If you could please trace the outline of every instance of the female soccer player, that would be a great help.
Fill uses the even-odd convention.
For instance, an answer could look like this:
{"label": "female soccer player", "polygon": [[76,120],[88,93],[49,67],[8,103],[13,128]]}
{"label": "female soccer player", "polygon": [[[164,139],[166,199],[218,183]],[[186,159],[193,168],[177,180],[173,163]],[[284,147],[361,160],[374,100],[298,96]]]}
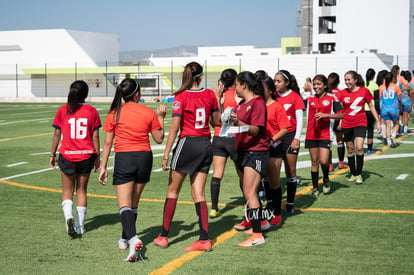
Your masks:
{"label": "female soccer player", "polygon": [[269,163],[267,171],[267,177],[269,186],[266,190],[267,205],[266,207],[272,214],[270,224],[273,227],[278,227],[281,223],[281,214],[282,192],[280,184],[280,169],[281,161],[278,161],[278,147],[282,141],[282,138],[286,135],[291,124],[283,107],[280,103],[276,101],[276,96],[273,94],[276,92],[276,88],[273,79],[268,76],[261,79],[264,89],[264,96],[266,103],[267,113],[266,132],[267,136],[270,140],[269,153]]}
{"label": "female soccer player", "polygon": [[[339,169],[343,169],[348,168],[348,165],[347,165],[343,162],[345,157],[345,146],[343,142],[343,134],[341,130],[338,130],[338,126],[340,122],[340,120],[335,120],[334,123],[333,127],[336,139],[337,147],[338,161],[339,159],[338,167]],[[329,89],[332,94],[336,95],[340,90],[338,86],[340,82],[340,78],[338,74],[334,72],[333,72],[329,74],[328,79],[328,85]],[[333,171],[332,158],[332,150],[331,148],[330,157],[330,164],[329,171]]]}
{"label": "female soccer player", "polygon": [[276,99],[284,108],[291,123],[291,127],[289,127],[288,134],[284,136],[280,145],[278,146],[277,167],[281,167],[282,159],[285,166],[285,171],[287,179],[287,196],[286,213],[290,216],[294,214],[294,202],[298,180],[296,176],[296,164],[300,146],[300,141],[303,124],[303,111],[305,108],[303,101],[300,95],[296,80],[287,70],[281,70],[275,74],[274,80],[276,88]]}
{"label": "female soccer player", "polygon": [[115,187],[122,227],[122,236],[118,243],[121,250],[129,248],[129,253],[125,261],[132,262],[137,261],[139,252],[143,248],[143,243],[137,236],[136,229],[137,209],[140,197],[146,184],[150,181],[150,176],[152,168],[153,157],[150,145],[149,136],[150,133],[156,143],[162,143],[164,136],[164,132],[163,127],[166,110],[164,105],[159,105],[156,113],[149,107],[138,104],[141,96],[139,83],[136,80],[127,78],[122,81],[118,86],[103,128],[106,132],[103,148],[101,168],[99,178],[99,182],[104,185],[107,181],[108,174],[107,169],[107,165],[114,138],[115,138],[114,148],[115,156],[114,161],[113,184]]}
{"label": "female soccer player", "polygon": [[[220,187],[221,182],[228,157],[232,159],[235,164],[236,170],[237,172],[237,164],[236,166],[237,154],[235,148],[235,137],[219,137],[221,127],[218,126],[214,128],[214,135],[212,143],[213,151],[213,174],[211,179],[210,188],[211,199],[212,205],[210,213],[210,217],[213,218],[221,216],[221,213],[218,207]],[[222,112],[228,107],[235,108],[241,99],[236,95],[235,88],[235,81],[238,73],[233,69],[226,69],[221,74],[218,84],[214,90],[218,99],[218,103]]]}
{"label": "female soccer player", "polygon": [[[365,109],[367,120],[367,154],[372,154],[374,153],[373,148],[374,126],[375,120],[367,104],[365,104]],[[376,73],[374,69],[370,68],[369,68],[366,73],[366,79],[364,83],[364,85],[371,93],[374,98],[374,94],[378,89],[378,85],[373,81]]]}
{"label": "female soccer player", "polygon": [[319,178],[319,165],[321,165],[323,176],[323,193],[328,194],[330,190],[329,175],[329,157],[331,140],[331,119],[339,119],[343,118],[343,113],[335,114],[342,108],[335,95],[327,92],[329,91],[327,78],[323,75],[319,74],[313,78],[313,87],[315,95],[308,98],[307,115],[307,127],[305,141],[305,148],[309,149],[311,161],[311,176],[313,188],[312,195],[314,198],[318,198],[319,194],[318,180]]}
{"label": "female soccer player", "polygon": [[212,251],[211,243],[208,237],[208,211],[205,196],[205,188],[206,180],[213,157],[213,150],[210,141],[210,136],[209,119],[211,118],[213,126],[220,126],[220,114],[216,97],[213,91],[209,89],[200,88],[203,72],[201,65],[195,62],[191,62],[185,66],[182,79],[182,84],[178,91],[174,93],[175,96],[172,108],[172,114],[173,118],[163,157],[162,168],[165,171],[169,170],[168,161],[171,150],[178,133],[180,131],[179,139],[173,153],[169,178],[169,183],[164,208],[162,230],[160,235],[154,240],[154,244],[163,248],[168,247],[168,235],[175,210],[178,196],[185,177],[190,174],[191,190],[191,194],[195,204],[195,208],[198,219],[199,227],[199,239],[192,245],[186,248],[185,251],[193,251],[197,250],[206,251]]}
{"label": "female soccer player", "polygon": [[[348,163],[351,173],[350,181],[359,184],[363,184],[362,173],[364,158],[363,144],[366,134],[367,120],[364,108],[364,104],[367,103],[377,123],[377,129],[379,134],[381,130],[379,118],[372,101],[373,97],[367,88],[363,87],[364,84],[361,76],[356,71],[348,71],[345,75],[345,83],[347,88],[338,93],[338,99],[341,103],[344,110],[344,117],[340,126],[344,134],[344,141],[346,142],[348,155]],[[356,152],[356,162],[355,159],[355,150]]]}
{"label": "female soccer player", "polygon": [[[396,84],[392,82],[393,76],[391,72],[386,73],[384,79],[385,83],[379,87],[380,99],[380,112],[381,118],[385,121],[386,129],[386,133],[387,145],[393,148],[396,147],[395,141],[394,141],[398,133],[399,125],[399,116],[401,108],[401,90]],[[393,127],[391,127],[391,122],[393,122]]]}
{"label": "female soccer player", "polygon": [[[50,161],[50,166],[55,169],[56,161],[56,151],[62,135],[61,145],[59,149],[59,155],[58,164],[61,171],[62,185],[62,207],[66,222],[66,230],[69,235],[73,237],[77,234],[83,235],[85,232],[84,222],[87,210],[87,187],[91,170],[95,165],[95,171],[99,168],[100,162],[99,130],[101,123],[98,113],[95,108],[85,103],[88,93],[88,85],[83,81],[79,80],[72,83],[69,91],[67,103],[59,108],[56,114],[53,124],[55,130],[52,142]],[[78,223],[75,228],[72,212],[73,202],[73,195],[76,186]]]}
{"label": "female soccer player", "polygon": [[403,90],[401,95],[402,111],[402,121],[404,125],[403,128],[403,134],[406,135],[408,134],[408,123],[410,116],[410,115],[412,108],[412,99],[414,96],[414,84],[412,81],[412,76],[409,70],[405,71],[402,71],[401,74],[405,79],[407,81],[407,85],[408,89]]}
{"label": "female soccer player", "polygon": [[261,81],[255,77],[253,73],[246,71],[239,73],[236,79],[236,93],[243,99],[239,104],[231,115],[231,119],[234,125],[247,127],[249,131],[240,133],[236,135],[236,148],[238,155],[237,164],[242,176],[242,183],[244,196],[247,203],[247,217],[241,224],[234,226],[237,230],[239,225],[245,229],[249,228],[247,226],[243,227],[246,223],[251,223],[252,231],[253,235],[245,241],[237,245],[243,247],[248,247],[265,244],[265,241],[262,234],[262,230],[267,230],[270,226],[266,219],[264,220],[266,227],[261,226],[261,221],[262,213],[257,194],[257,189],[259,185],[261,177],[265,177],[269,159],[268,150],[269,141],[266,135],[266,104],[263,98],[263,87]]}

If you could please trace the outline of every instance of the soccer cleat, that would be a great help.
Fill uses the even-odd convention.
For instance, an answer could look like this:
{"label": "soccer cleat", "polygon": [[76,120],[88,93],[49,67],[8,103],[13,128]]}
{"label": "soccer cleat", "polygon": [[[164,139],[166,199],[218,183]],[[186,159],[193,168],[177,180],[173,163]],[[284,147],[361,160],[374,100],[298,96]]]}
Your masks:
{"label": "soccer cleat", "polygon": [[344,169],[348,168],[348,165],[346,164],[342,161],[340,161],[338,165],[339,170],[340,169]]}
{"label": "soccer cleat", "polygon": [[[260,224],[261,224],[261,232],[264,232],[270,229],[271,226],[269,222],[265,219],[266,220],[262,220]],[[251,229],[248,229],[243,233],[248,234],[253,234],[253,228],[249,228]]]}
{"label": "soccer cleat", "polygon": [[311,195],[313,198],[317,199],[319,195],[319,191],[318,188],[313,188]]}
{"label": "soccer cleat", "polygon": [[348,182],[355,182],[356,180],[356,176],[352,175],[351,176],[348,180]]}
{"label": "soccer cleat", "polygon": [[219,211],[221,210],[217,210],[213,209],[210,211],[210,218],[214,218],[219,217],[223,214]]}
{"label": "soccer cleat", "polygon": [[363,180],[361,175],[357,175],[356,178],[356,180],[355,181],[357,185],[359,185],[363,183]]}
{"label": "soccer cleat", "polygon": [[190,246],[185,248],[184,250],[187,251],[205,251],[207,252],[212,251],[212,248],[210,240],[196,240],[193,245]]}
{"label": "soccer cleat", "polygon": [[238,246],[243,247],[249,247],[261,245],[265,244],[265,241],[262,234],[260,233],[255,233],[245,241],[238,244]]}
{"label": "soccer cleat", "polygon": [[66,230],[68,235],[72,237],[76,236],[76,233],[75,226],[73,218],[70,218],[66,220]]}
{"label": "soccer cleat", "polygon": [[393,141],[395,140],[391,140],[391,144],[390,147],[392,148],[396,148],[397,146],[397,144]]}
{"label": "soccer cleat", "polygon": [[79,235],[84,235],[86,231],[85,226],[80,226],[78,223],[75,228],[76,233]]}
{"label": "soccer cleat", "polygon": [[128,240],[122,238],[118,240],[118,246],[119,250],[125,250],[129,247],[128,242]]}
{"label": "soccer cleat", "polygon": [[130,262],[135,262],[138,260],[138,256],[140,251],[143,247],[143,242],[136,236],[135,236],[128,241],[129,245],[129,253],[125,261]]}
{"label": "soccer cleat", "polygon": [[273,215],[272,220],[271,218],[270,226],[273,227],[279,227],[281,223],[282,219],[281,221],[281,215]]}
{"label": "soccer cleat", "polygon": [[334,170],[333,164],[329,164],[329,172],[333,172]]}
{"label": "soccer cleat", "polygon": [[373,150],[367,150],[367,155],[370,155],[374,153]]}
{"label": "soccer cleat", "polygon": [[158,235],[158,236],[155,240],[154,238],[154,243],[155,245],[160,247],[163,248],[167,248],[168,246],[168,237],[164,237],[160,235]]}
{"label": "soccer cleat", "polygon": [[285,211],[286,209],[286,214],[287,216],[291,216],[294,215],[294,205],[292,204],[286,204],[286,208]]}
{"label": "soccer cleat", "polygon": [[250,220],[248,220],[244,219],[241,223],[234,226],[234,229],[241,231],[246,230],[252,227]]}
{"label": "soccer cleat", "polygon": [[329,179],[328,180],[324,180],[323,187],[323,192],[324,194],[328,194],[329,193],[331,188],[330,184]]}

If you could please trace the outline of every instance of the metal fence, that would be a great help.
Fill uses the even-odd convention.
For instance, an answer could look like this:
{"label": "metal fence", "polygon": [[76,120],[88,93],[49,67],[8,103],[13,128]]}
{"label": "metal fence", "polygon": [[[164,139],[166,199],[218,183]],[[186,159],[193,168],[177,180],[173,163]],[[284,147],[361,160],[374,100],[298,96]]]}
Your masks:
{"label": "metal fence", "polygon": [[84,67],[80,64],[54,64],[50,63],[40,64],[22,64],[0,65],[0,98],[31,98],[66,97],[71,83],[76,80],[85,80],[89,86],[89,97],[113,97],[117,86],[121,80],[127,77],[134,78],[141,83],[143,97],[162,98],[170,95],[181,86],[181,79],[184,66],[190,61],[196,61],[203,65],[204,73],[202,85],[207,88],[212,88],[217,82],[222,71],[227,68],[233,68],[239,72],[244,70],[255,71],[260,69],[267,71],[272,77],[279,69],[286,69],[295,75],[301,88],[305,79],[320,73],[328,75],[332,71],[342,75],[349,70],[357,70],[364,78],[367,68],[374,68],[377,72],[384,69],[389,70],[393,64],[399,65],[402,70],[407,70],[414,57],[390,56],[380,56],[375,54],[363,55],[289,55],[272,58],[264,56],[253,58],[237,58],[222,60],[215,58],[204,60],[197,58],[160,58],[155,66],[137,64],[133,66],[108,66],[106,62],[97,67]]}

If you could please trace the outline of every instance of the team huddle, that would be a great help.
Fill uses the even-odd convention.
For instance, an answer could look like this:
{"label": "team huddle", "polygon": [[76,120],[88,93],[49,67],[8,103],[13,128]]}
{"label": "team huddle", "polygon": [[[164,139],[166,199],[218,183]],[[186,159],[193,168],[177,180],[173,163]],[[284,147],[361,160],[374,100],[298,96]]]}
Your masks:
{"label": "team huddle", "polygon": [[[279,70],[272,79],[264,70],[237,73],[234,69],[225,69],[213,90],[200,87],[203,75],[203,67],[194,61],[184,67],[181,87],[173,94],[172,119],[161,165],[164,172],[169,170],[168,187],[164,205],[162,224],[159,235],[154,239],[154,245],[164,248],[168,247],[168,236],[182,184],[188,174],[191,184],[191,194],[194,201],[199,227],[199,238],[184,251],[212,251],[212,246],[208,233],[208,217],[215,218],[222,214],[218,208],[220,187],[228,157],[233,160],[246,207],[245,218],[233,228],[245,232],[248,236],[247,240],[239,243],[240,248],[266,244],[262,232],[281,225],[282,219],[282,191],[280,180],[282,163],[284,164],[286,177],[286,216],[294,215],[294,201],[299,179],[296,174],[296,166],[304,122],[306,118],[306,131],[304,147],[309,150],[311,161],[312,197],[319,198],[319,166],[321,166],[323,183],[322,190],[325,195],[330,193],[329,173],[332,169],[332,143],[336,140],[340,170],[349,167],[350,173],[349,181],[363,184],[364,144],[367,135],[368,154],[373,152],[373,127],[376,122],[378,132],[383,134],[384,143],[392,147],[396,146],[395,138],[399,133],[407,134],[414,91],[410,73],[406,71],[400,74],[398,66],[394,66],[391,72],[380,71],[374,84],[375,70],[367,70],[366,83],[356,71],[349,71],[344,76],[346,89],[338,90],[339,76],[334,72],[327,77],[319,73],[310,80],[312,89],[306,98],[302,97],[295,77],[286,70]],[[76,81],[71,84],[67,103],[59,108],[53,123],[55,130],[51,147],[50,165],[54,168],[58,161],[62,179],[62,207],[65,219],[66,231],[70,236],[83,235],[85,231],[85,219],[87,207],[86,191],[91,169],[99,170],[99,182],[106,185],[108,178],[107,165],[112,146],[115,152],[113,178],[122,228],[121,237],[117,243],[120,250],[129,250],[125,261],[136,262],[144,245],[136,233],[137,208],[145,185],[150,181],[153,159],[150,143],[150,134],[156,143],[161,144],[164,140],[164,122],[166,107],[160,104],[154,112],[150,107],[140,105],[140,85],[136,80],[127,78],[118,85],[109,112],[103,125],[105,135],[101,159],[100,152],[99,129],[102,125],[96,108],[84,103],[88,93],[88,85],[83,81]],[[214,168],[210,184],[211,200],[211,209],[209,214],[204,190],[211,164]],[[77,222],[75,222],[72,211],[75,187],[77,194]],[[268,203],[264,206],[258,196],[259,189],[264,191]],[[346,144],[348,164],[344,163]],[[214,127],[214,135],[212,139],[210,126]],[[56,154],[60,142],[59,158]]]}

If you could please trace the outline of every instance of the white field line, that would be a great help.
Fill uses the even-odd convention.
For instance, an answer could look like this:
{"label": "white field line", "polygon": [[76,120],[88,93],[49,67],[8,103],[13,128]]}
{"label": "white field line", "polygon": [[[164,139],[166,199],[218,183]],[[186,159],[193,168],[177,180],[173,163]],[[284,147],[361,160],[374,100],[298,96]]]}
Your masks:
{"label": "white field line", "polygon": [[400,174],[397,178],[396,176],[396,180],[404,180],[410,175],[408,174]]}
{"label": "white field line", "polygon": [[15,163],[7,165],[7,167],[12,167],[20,165],[26,164],[29,162],[17,162],[19,163]]}
{"label": "white field line", "polygon": [[11,124],[22,123],[30,122],[41,121],[50,121],[53,119],[49,117],[50,118],[41,118],[37,119],[25,120],[14,121],[4,122],[0,123],[0,126]]}
{"label": "white field line", "polygon": [[[414,153],[409,153],[411,154],[399,154],[389,155],[369,156],[365,157],[365,159],[372,160],[387,159],[402,158],[407,158],[414,157]],[[6,180],[23,176],[45,172],[55,169],[51,168],[47,168],[26,173],[14,175],[7,177],[1,178],[1,180]],[[305,161],[301,161],[297,162],[297,169],[306,168],[307,168],[311,167],[311,163],[310,159]],[[159,168],[153,170],[153,172],[160,172],[163,170]],[[333,163],[337,163],[338,159],[332,159]],[[282,162],[282,165],[281,172],[284,172],[284,166]],[[111,170],[114,168],[112,167],[108,167],[107,170]],[[109,157],[113,159],[113,156]]]}
{"label": "white field line", "polygon": [[8,115],[12,116],[21,115],[31,115],[36,114],[49,113],[52,111],[37,111],[39,112],[34,112],[18,113],[14,113],[2,114],[2,116],[6,116]]}

